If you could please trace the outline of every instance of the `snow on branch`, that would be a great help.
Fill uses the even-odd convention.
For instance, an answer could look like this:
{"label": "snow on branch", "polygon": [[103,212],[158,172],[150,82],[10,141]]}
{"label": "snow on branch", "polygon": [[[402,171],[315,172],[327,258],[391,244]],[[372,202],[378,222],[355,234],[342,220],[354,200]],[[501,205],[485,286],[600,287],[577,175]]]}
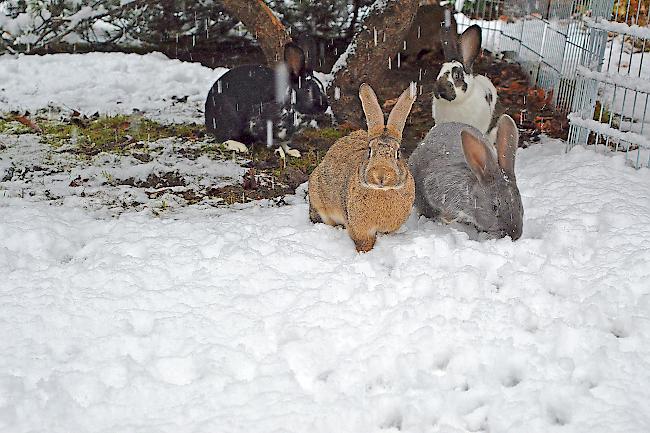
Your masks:
{"label": "snow on branch", "polygon": [[103,42],[124,34],[124,29],[115,22],[121,19],[123,24],[137,21],[137,16],[126,19],[125,12],[137,12],[138,7],[146,4],[149,0],[134,0],[119,3],[103,0],[99,0],[85,5],[75,1],[50,2],[28,2],[25,8],[21,9],[20,2],[14,1],[8,2],[0,12],[0,31],[2,31],[2,44],[7,48],[25,46],[27,51],[60,42],[91,42],[87,36],[93,35],[96,42]]}
{"label": "snow on branch", "polygon": [[54,0],[27,2],[20,0],[6,0],[0,3],[0,52],[7,50],[13,52],[37,50],[51,45],[70,44],[88,45],[93,47],[115,44],[138,46],[146,44],[157,45],[181,36],[192,36],[201,35],[203,40],[224,38],[237,22],[225,12],[223,4],[212,0],[199,0],[194,2],[139,0]]}

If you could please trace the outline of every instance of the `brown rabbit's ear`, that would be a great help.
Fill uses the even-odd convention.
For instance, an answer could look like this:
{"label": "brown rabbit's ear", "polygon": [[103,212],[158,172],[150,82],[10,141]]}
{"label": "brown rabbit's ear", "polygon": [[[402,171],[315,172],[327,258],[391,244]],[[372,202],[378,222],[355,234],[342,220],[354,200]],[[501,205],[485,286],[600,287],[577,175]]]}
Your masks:
{"label": "brown rabbit's ear", "polygon": [[505,114],[499,118],[497,125],[496,144],[498,165],[505,171],[510,174],[514,174],[514,168],[516,151],[518,146],[518,129],[513,119],[509,115]]}
{"label": "brown rabbit's ear", "polygon": [[441,22],[440,39],[442,43],[443,52],[445,61],[448,62],[453,60],[462,61],[461,57],[459,53],[457,30],[451,26],[451,11],[447,8],[444,12],[444,20]]}
{"label": "brown rabbit's ear", "polygon": [[359,95],[366,118],[369,136],[378,136],[384,131],[384,116],[376,95],[372,88],[367,83],[362,83],[359,91]]}
{"label": "brown rabbit's ear", "polygon": [[468,165],[471,170],[476,176],[481,183],[485,183],[491,179],[493,170],[492,171],[493,158],[487,146],[476,136],[469,131],[463,130],[461,133],[462,148]]}
{"label": "brown rabbit's ear", "polygon": [[479,55],[481,51],[482,37],[482,32],[480,27],[476,24],[467,28],[462,34],[459,39],[460,53],[462,57],[462,62],[465,70],[469,72],[472,68],[472,66]]}
{"label": "brown rabbit's ear", "polygon": [[291,75],[294,80],[297,80],[300,76],[304,75],[306,68],[305,59],[305,55],[302,49],[296,44],[292,42],[288,42],[284,48],[284,59],[289,69]]}
{"label": "brown rabbit's ear", "polygon": [[401,140],[404,127],[408,116],[411,110],[413,104],[417,97],[417,85],[415,82],[411,82],[408,88],[405,89],[392,109],[388,118],[387,127],[390,133],[399,140]]}

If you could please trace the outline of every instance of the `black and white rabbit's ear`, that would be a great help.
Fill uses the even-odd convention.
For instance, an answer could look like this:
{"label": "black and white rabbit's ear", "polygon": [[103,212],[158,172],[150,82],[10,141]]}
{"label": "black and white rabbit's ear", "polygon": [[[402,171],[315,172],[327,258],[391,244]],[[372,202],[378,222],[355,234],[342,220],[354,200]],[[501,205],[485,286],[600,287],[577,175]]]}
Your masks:
{"label": "black and white rabbit's ear", "polygon": [[288,42],[285,46],[284,51],[284,59],[288,67],[291,76],[294,80],[305,74],[306,70],[306,66],[305,57],[304,51],[296,44],[292,42]]}
{"label": "black and white rabbit's ear", "polygon": [[476,24],[467,28],[461,35],[459,39],[459,45],[461,60],[466,71],[470,72],[475,61],[481,52],[482,36],[481,28]]}
{"label": "black and white rabbit's ear", "polygon": [[467,164],[471,170],[476,176],[480,183],[484,184],[489,182],[493,177],[495,169],[495,163],[492,153],[481,139],[467,130],[461,131],[461,143]]}
{"label": "black and white rabbit's ear", "polygon": [[503,114],[499,119],[496,128],[496,140],[497,158],[499,166],[508,174],[514,175],[514,168],[516,151],[518,146],[518,129],[513,119],[508,114]]}

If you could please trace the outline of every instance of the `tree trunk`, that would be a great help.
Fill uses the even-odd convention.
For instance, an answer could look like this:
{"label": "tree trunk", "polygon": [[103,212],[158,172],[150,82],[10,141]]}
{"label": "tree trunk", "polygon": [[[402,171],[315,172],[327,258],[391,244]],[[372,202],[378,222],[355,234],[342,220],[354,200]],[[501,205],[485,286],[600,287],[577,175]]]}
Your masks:
{"label": "tree trunk", "polygon": [[353,12],[351,20],[349,29],[348,30],[348,38],[352,39],[353,36],[355,31],[361,0],[354,0],[353,7]]}
{"label": "tree trunk", "polygon": [[253,33],[254,37],[259,43],[269,66],[283,60],[283,52],[285,43],[291,40],[284,26],[280,21],[273,13],[263,0],[223,0],[223,5],[236,19],[240,20],[249,32]]}
{"label": "tree trunk", "polygon": [[[403,45],[403,41],[410,28],[418,8],[419,0],[377,0],[373,5],[369,14],[360,27],[346,51],[337,61],[332,70],[334,77],[333,81],[328,90],[329,101],[334,114],[339,122],[349,122],[355,125],[362,125],[363,114],[358,96],[359,85],[365,81],[376,90],[382,86],[382,82],[390,68],[397,68],[393,58]],[[392,98],[399,95],[387,95]]]}

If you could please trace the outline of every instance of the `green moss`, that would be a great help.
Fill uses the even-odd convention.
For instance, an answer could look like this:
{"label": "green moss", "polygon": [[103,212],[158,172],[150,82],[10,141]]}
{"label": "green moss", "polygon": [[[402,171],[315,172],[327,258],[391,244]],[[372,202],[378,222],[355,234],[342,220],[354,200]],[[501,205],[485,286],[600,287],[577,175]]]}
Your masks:
{"label": "green moss", "polygon": [[311,139],[326,139],[334,141],[350,133],[351,131],[347,129],[338,129],[331,127],[328,127],[320,129],[312,128],[308,128],[304,130],[301,134],[306,138]]}
{"label": "green moss", "polygon": [[[43,131],[39,133],[42,142],[56,148],[64,145],[71,145],[79,150],[78,155],[83,156],[92,156],[101,152],[122,153],[128,150],[137,149],[141,151],[147,149],[147,143],[163,138],[177,137],[191,140],[205,136],[205,130],[203,126],[192,124],[176,124],[166,125],[138,116],[117,115],[92,118],[75,117],[65,121],[52,120],[35,116],[29,116],[31,120]],[[7,115],[0,117],[0,133],[9,134],[21,134],[36,133],[31,128],[19,122],[15,116]],[[218,143],[205,148],[206,153],[219,153],[223,154],[223,150]]]}
{"label": "green moss", "polygon": [[311,174],[316,167],[320,162],[324,156],[325,152],[321,152],[315,149],[311,148],[306,152],[302,152],[302,153],[300,158],[289,157],[288,164],[297,168],[304,173],[308,175]]}
{"label": "green moss", "polygon": [[13,134],[17,135],[31,133],[35,132],[25,125],[24,125],[16,120],[10,119],[5,119],[0,117],[0,133],[7,134]]}
{"label": "green moss", "polygon": [[127,148],[138,142],[151,142],[162,138],[173,137],[190,138],[200,133],[201,127],[194,125],[179,124],[169,125],[164,125],[151,120],[139,117],[119,115],[108,117],[100,117],[96,119],[74,119],[69,123],[46,121],[41,123],[44,141],[50,145],[57,146],[71,142],[77,145],[82,153],[89,155],[94,155],[101,152],[121,153]]}
{"label": "green moss", "polygon": [[604,123],[608,123],[610,120],[611,115],[610,111],[605,108],[601,105],[600,101],[597,101],[596,104],[594,111],[593,120],[595,120]]}

